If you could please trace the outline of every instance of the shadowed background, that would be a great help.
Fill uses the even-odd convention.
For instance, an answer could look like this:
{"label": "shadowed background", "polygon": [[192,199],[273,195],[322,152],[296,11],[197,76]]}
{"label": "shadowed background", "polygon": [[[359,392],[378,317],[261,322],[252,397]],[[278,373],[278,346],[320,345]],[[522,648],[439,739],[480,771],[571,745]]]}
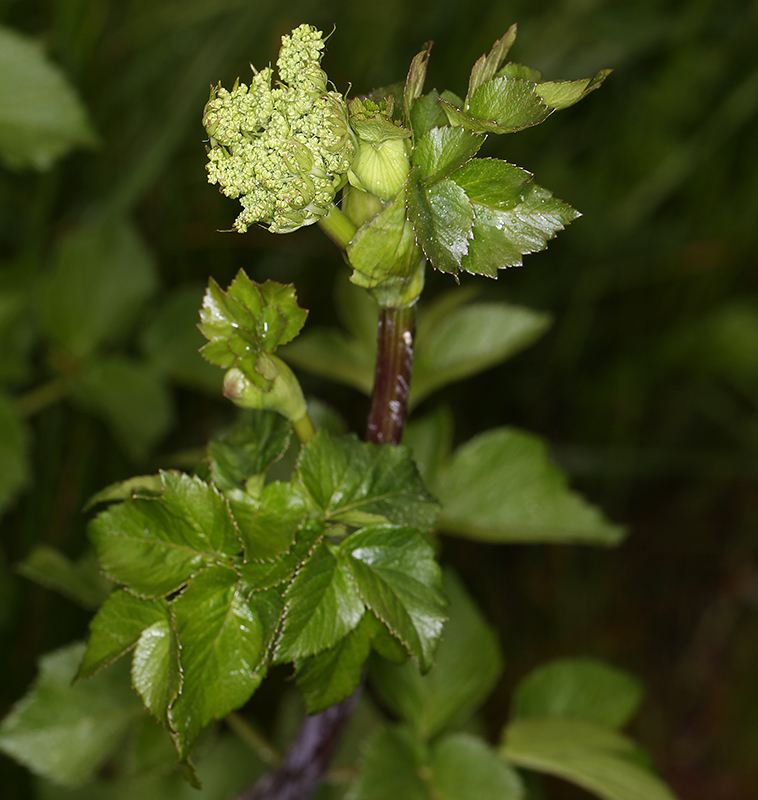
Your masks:
{"label": "shadowed background", "polygon": [[[456,442],[494,425],[512,424],[545,436],[575,485],[631,533],[616,551],[551,546],[503,547],[447,540],[443,550],[499,630],[508,662],[504,678],[485,710],[488,730],[500,730],[513,684],[534,665],[558,655],[596,655],[639,674],[649,691],[634,730],[677,793],[686,800],[751,798],[758,778],[758,555],[758,291],[755,211],[758,203],[758,3],[724,0],[604,2],[597,0],[359,4],[233,0],[32,0],[1,0],[0,23],[36,39],[77,89],[98,140],[42,171],[0,168],[0,382],[24,415],[27,448],[9,444],[0,473],[5,514],[0,525],[0,717],[29,685],[38,655],[84,635],[90,614],[23,579],[12,568],[38,544],[53,545],[74,559],[85,551],[83,504],[94,490],[128,475],[190,464],[203,444],[232,418],[218,391],[221,377],[192,354],[203,341],[192,326],[208,274],[225,286],[240,267],[255,279],[294,282],[312,324],[335,324],[334,285],[348,273],[336,250],[315,226],[287,236],[226,233],[238,209],[205,181],[201,112],[210,82],[227,84],[276,58],[280,36],[304,21],[330,31],[324,67],[338,88],[355,94],[404,78],[412,56],[433,39],[427,86],[464,93],[471,65],[515,21],[520,33],[509,58],[541,69],[548,79],[581,78],[610,66],[614,71],[599,92],[536,128],[487,141],[481,154],[506,159],[535,173],[538,182],[584,213],[547,250],[494,280],[461,277],[485,299],[505,299],[551,313],[554,323],[542,340],[504,365],[425,399],[417,416],[446,403],[454,412]],[[57,306],[66,297],[54,278],[67,258],[90,264],[90,284],[112,267],[122,282],[108,291],[80,294],[81,318],[110,330],[96,354],[84,343],[76,359],[56,346]],[[338,409],[353,429],[362,430],[369,402],[355,391],[303,374],[304,389]],[[115,265],[98,260],[103,243],[70,246],[70,233],[84,224],[122,241]],[[28,774],[2,757],[0,777],[6,797],[33,797]],[[107,292],[133,297],[132,312],[121,323],[108,318]],[[451,276],[429,274],[428,296],[454,288]],[[555,782],[551,797],[581,797],[579,791]],[[88,388],[72,392],[66,379],[83,373]]]}

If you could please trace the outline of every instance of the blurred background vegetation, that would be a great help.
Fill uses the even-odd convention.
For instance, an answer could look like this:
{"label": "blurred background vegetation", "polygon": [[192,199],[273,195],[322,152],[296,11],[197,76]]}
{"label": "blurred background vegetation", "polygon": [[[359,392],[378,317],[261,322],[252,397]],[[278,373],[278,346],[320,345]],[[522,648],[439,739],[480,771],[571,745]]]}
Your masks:
{"label": "blurred background vegetation", "polygon": [[[677,793],[687,800],[748,800],[758,783],[758,224],[758,3],[745,0],[577,0],[314,2],[307,0],[0,0],[0,24],[38,42],[75,88],[88,118],[71,119],[71,153],[50,152],[35,165],[7,153],[0,174],[0,502],[4,508],[0,557],[0,716],[22,695],[35,673],[38,655],[84,635],[90,613],[23,578],[14,567],[40,545],[54,546],[72,559],[87,558],[83,504],[101,486],[135,473],[191,465],[207,439],[233,418],[219,392],[220,376],[193,354],[202,341],[193,326],[207,276],[224,284],[242,267],[254,278],[294,282],[312,323],[335,324],[334,285],[347,272],[334,248],[315,227],[287,236],[223,233],[238,211],[205,181],[201,112],[210,82],[230,83],[276,56],[280,36],[304,21],[331,30],[324,66],[337,87],[356,94],[404,78],[410,60],[430,38],[434,43],[426,86],[464,93],[470,66],[516,20],[520,27],[511,59],[541,69],[548,79],[581,78],[608,66],[615,71],[600,92],[535,129],[488,141],[485,152],[534,171],[539,182],[585,214],[547,250],[494,281],[462,277],[486,299],[507,299],[551,313],[554,325],[535,347],[477,378],[448,388],[422,403],[417,416],[446,403],[454,412],[456,441],[494,425],[513,424],[547,437],[571,480],[631,534],[617,550],[551,546],[510,547],[446,541],[444,551],[500,631],[508,661],[504,679],[486,709],[487,726],[500,730],[513,684],[536,664],[557,655],[596,654],[643,677],[649,692],[633,733],[647,747]],[[355,391],[304,375],[305,390],[340,410],[354,430],[362,430],[368,402]],[[0,104],[24,101],[25,83],[5,38]],[[32,797],[31,778],[3,756],[0,777],[4,797]],[[429,296],[454,287],[451,276],[429,275]],[[555,797],[580,797],[579,792],[555,783]]]}

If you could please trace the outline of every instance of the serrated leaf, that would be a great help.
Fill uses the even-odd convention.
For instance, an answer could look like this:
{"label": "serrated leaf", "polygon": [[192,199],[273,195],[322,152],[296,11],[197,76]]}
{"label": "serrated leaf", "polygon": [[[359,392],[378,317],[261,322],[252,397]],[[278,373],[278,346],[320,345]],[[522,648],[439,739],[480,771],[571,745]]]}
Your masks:
{"label": "serrated leaf", "polygon": [[211,476],[216,486],[222,491],[238,488],[243,488],[248,478],[266,472],[270,466],[280,458],[289,446],[291,435],[291,426],[288,420],[280,414],[272,411],[257,410],[259,411],[241,411],[234,426],[223,436],[208,443],[208,453],[211,460]]}
{"label": "serrated leaf", "polygon": [[83,510],[87,511],[100,503],[121,501],[130,499],[158,497],[163,491],[163,482],[160,474],[156,475],[137,476],[111,484],[93,495],[88,501]]}
{"label": "serrated leaf", "polygon": [[83,359],[124,336],[157,288],[157,271],[154,259],[135,227],[126,218],[76,227],[61,240],[55,250],[51,269],[44,279],[40,295],[39,310],[42,323],[47,334],[56,344],[77,359]]}
{"label": "serrated leaf", "polygon": [[426,782],[421,776],[420,771],[426,760],[427,755],[425,746],[411,731],[402,726],[394,726],[381,729],[368,740],[363,753],[361,774],[351,790],[350,800],[430,800]]}
{"label": "serrated leaf", "polygon": [[483,55],[476,63],[473,68],[470,76],[466,100],[466,104],[480,86],[494,77],[503,63],[516,38],[517,32],[517,25],[513,24],[503,36],[495,42],[488,56]]}
{"label": "serrated leaf", "polygon": [[202,302],[203,288],[194,284],[181,287],[172,292],[158,310],[150,322],[141,332],[139,342],[142,353],[160,374],[182,385],[207,392],[217,397],[222,391],[222,375],[198,353],[205,341],[197,328],[198,310]]}
{"label": "serrated leaf", "polygon": [[90,678],[122,656],[136,645],[143,631],[157,623],[168,621],[168,604],[163,600],[152,601],[138,598],[123,590],[114,590],[90,622],[90,637],[77,676],[77,681]]}
{"label": "serrated leaf", "polygon": [[229,493],[230,505],[241,534],[243,549],[247,560],[256,561],[273,561],[289,551],[295,540],[296,532],[307,516],[309,510],[304,497],[297,487],[287,483],[273,482],[265,486],[259,498],[253,498],[241,492]]}
{"label": "serrated leaf", "polygon": [[612,729],[582,721],[552,718],[527,718],[511,722],[505,729],[501,755],[515,766],[550,774],[567,780],[606,800],[674,800],[674,795],[657,776],[635,761],[636,749],[633,742]]}
{"label": "serrated leaf", "polygon": [[162,380],[143,362],[118,356],[100,359],[88,365],[73,381],[74,396],[79,405],[102,418],[127,452],[135,459],[144,459],[159,440],[167,431],[173,419],[173,403],[171,395]]}
{"label": "serrated leaf", "polygon": [[7,165],[14,168],[33,167],[37,169],[47,169],[58,159],[75,147],[93,145],[98,142],[85,109],[75,91],[61,70],[48,60],[39,44],[31,39],[5,27],[0,27],[0,154]]}
{"label": "serrated leaf", "polygon": [[433,128],[448,125],[448,120],[439,101],[440,97],[437,91],[433,89],[427,94],[417,98],[411,110],[410,121],[415,141],[419,140],[422,136]]}
{"label": "serrated leaf", "polygon": [[594,78],[571,81],[549,82],[537,82],[536,91],[546,105],[557,110],[562,110],[578,102],[591,92],[600,87],[612,70],[608,69],[600,71]]}
{"label": "serrated leaf", "polygon": [[358,625],[365,611],[364,604],[358,594],[350,571],[345,563],[335,557],[326,543],[321,543],[301,568],[285,593],[286,609],[282,631],[276,647],[275,658],[281,662],[305,658],[332,647]]}
{"label": "serrated leaf", "polygon": [[28,449],[29,445],[29,430],[27,425],[19,416],[10,398],[0,394],[0,514],[4,511],[27,482],[29,478]]}
{"label": "serrated leaf", "polygon": [[364,664],[368,657],[371,649],[372,632],[371,621],[376,619],[370,612],[362,617],[359,625],[331,648],[297,663],[295,677],[303,697],[309,714],[318,713],[350,696],[361,682]]}
{"label": "serrated leaf", "polygon": [[498,72],[496,77],[507,77],[527,80],[538,84],[543,81],[542,74],[539,70],[517,63],[509,62],[502,67]]}
{"label": "serrated leaf", "polygon": [[531,184],[534,175],[516,166],[500,160],[488,158],[477,158],[462,165],[451,177],[454,182],[463,189],[470,201],[477,206],[483,206],[495,210],[504,211],[511,210],[522,204],[532,190]]}
{"label": "serrated leaf", "polygon": [[431,48],[431,43],[428,43],[426,49],[418,53],[413,59],[410,66],[403,92],[403,107],[406,124],[410,126],[411,114],[415,101],[422,93],[426,75],[429,55]]}
{"label": "serrated leaf", "polygon": [[446,602],[442,592],[441,571],[434,557],[433,549],[419,532],[411,528],[386,525],[375,525],[363,529],[348,537],[340,548],[350,568],[363,601],[404,645],[410,654],[417,659],[423,672],[428,672],[446,617],[445,610]]}
{"label": "serrated leaf", "polygon": [[463,259],[468,251],[473,232],[474,217],[472,208],[464,191],[450,179],[443,180],[429,187],[424,186],[420,168],[412,167],[409,177],[407,199],[408,218],[412,221],[418,240],[427,258],[435,268],[441,271],[457,274]]}
{"label": "serrated leaf", "polygon": [[534,342],[549,328],[551,321],[549,315],[518,306],[501,303],[482,303],[456,309],[433,326],[417,336],[414,361],[414,370],[409,406],[413,408],[429,395],[444,385],[478,373],[505,360]]}
{"label": "serrated leaf", "polygon": [[205,569],[195,577],[180,596],[170,604],[177,637],[181,647],[180,659],[183,678],[182,691],[169,711],[169,718],[176,735],[175,739],[180,758],[185,759],[192,743],[205,725],[213,719],[218,719],[245,703],[261,682],[266,667],[260,663],[265,653],[264,627],[256,607],[246,601],[241,590],[236,572],[219,566]]}
{"label": "serrated leaf", "polygon": [[133,684],[143,701],[146,707],[157,720],[164,724],[168,724],[168,710],[180,692],[182,684],[182,673],[180,667],[178,640],[166,612],[166,617],[143,630],[134,652],[131,674]]}
{"label": "serrated leaf", "polygon": [[346,248],[350,265],[355,269],[350,279],[353,283],[364,288],[371,289],[388,281],[402,282],[407,279],[422,255],[416,244],[413,226],[406,220],[406,205],[404,193],[399,192],[393,201],[386,206],[383,211],[359,228],[358,232]]}
{"label": "serrated leaf", "polygon": [[16,572],[24,577],[61,594],[87,609],[95,610],[107,599],[113,585],[102,577],[93,557],[85,557],[74,563],[58,550],[46,545],[39,545],[32,550],[26,558],[15,566]]}
{"label": "serrated leaf", "polygon": [[512,704],[512,717],[553,717],[574,718],[618,728],[625,726],[635,714],[643,698],[644,690],[639,680],[632,675],[593,658],[568,658],[553,661],[534,670],[521,681],[514,692]]}
{"label": "serrated leaf", "polygon": [[326,519],[356,526],[386,521],[401,525],[411,525],[422,529],[432,527],[436,518],[438,507],[423,485],[407,448],[400,446],[360,442],[355,435],[336,437],[320,430],[301,450],[297,468],[297,478]]}
{"label": "serrated leaf", "polygon": [[434,482],[434,489],[445,501],[439,523],[440,530],[467,538],[491,542],[573,542],[614,546],[624,537],[623,529],[608,522],[600,511],[568,488],[565,475],[549,460],[546,443],[538,437],[512,428],[498,428],[477,436],[456,450],[448,463],[441,468]]}
{"label": "serrated leaf", "polygon": [[361,341],[348,338],[342,331],[328,328],[315,328],[309,330],[279,353],[283,360],[294,366],[328,378],[352,387],[366,395],[370,396],[373,386],[375,353],[366,348]]}
{"label": "serrated leaf", "polygon": [[476,710],[492,690],[502,671],[503,660],[496,635],[486,622],[458,578],[449,570],[444,573],[443,585],[449,604],[447,611],[449,618],[445,624],[444,635],[434,655],[434,665],[424,677],[419,672],[418,666],[411,661],[397,666],[380,659],[373,659],[371,665],[372,682],[380,697],[391,710],[409,724],[423,739],[430,739],[451,726],[462,723]]}
{"label": "serrated leaf", "polygon": [[418,142],[412,154],[412,164],[419,168],[422,181],[426,184],[431,184],[449,175],[464,164],[472,159],[483,143],[485,137],[462,128],[437,127],[428,131]]}
{"label": "serrated leaf", "polygon": [[160,597],[177,590],[199,569],[206,565],[228,560],[241,549],[234,523],[225,500],[216,490],[199,479],[176,473],[162,472],[161,476],[164,488],[160,498],[128,500],[103,510],[89,525],[89,536],[95,547],[101,567],[106,576],[133,589],[135,593],[148,597]]}
{"label": "serrated leaf", "polygon": [[295,338],[305,322],[308,312],[298,306],[294,287],[270,281],[260,284],[251,281],[241,269],[226,292],[211,278],[201,308],[199,329],[209,341],[201,350],[204,357],[211,362],[226,369],[237,366],[258,388],[269,390],[273,381],[265,368],[268,363],[267,354],[273,354],[277,348]]}
{"label": "serrated leaf", "polygon": [[322,523],[315,521],[308,521],[297,530],[294,543],[286,553],[274,561],[270,562],[256,562],[243,564],[238,569],[242,581],[247,590],[254,592],[269,589],[292,580],[298,569],[311,556],[316,545],[324,535],[325,528]]}
{"label": "serrated leaf", "polygon": [[434,746],[429,763],[430,781],[434,788],[433,797],[437,800],[501,800],[522,800],[525,796],[525,788],[518,773],[502,761],[494,750],[481,739],[466,733],[455,733],[443,738]]}
{"label": "serrated leaf", "polygon": [[112,755],[134,721],[143,713],[140,704],[129,686],[126,664],[115,666],[89,681],[72,685],[85,645],[77,643],[48,654],[40,659],[38,676],[28,693],[14,706],[0,724],[0,751],[22,763],[35,773],[64,786],[78,786],[91,779],[100,765]]}

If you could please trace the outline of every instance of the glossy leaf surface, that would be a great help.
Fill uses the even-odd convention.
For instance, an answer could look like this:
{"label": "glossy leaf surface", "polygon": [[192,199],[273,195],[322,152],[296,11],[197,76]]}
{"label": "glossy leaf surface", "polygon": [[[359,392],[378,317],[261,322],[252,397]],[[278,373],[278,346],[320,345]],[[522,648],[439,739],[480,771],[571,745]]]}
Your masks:
{"label": "glossy leaf surface", "polygon": [[180,692],[182,684],[182,676],[179,657],[179,643],[167,613],[165,618],[160,620],[143,631],[135,648],[132,664],[132,683],[146,707],[161,723],[168,724],[168,709]]}
{"label": "glossy leaf surface", "polygon": [[449,618],[444,627],[444,635],[434,655],[434,664],[427,674],[422,676],[416,663],[410,661],[400,665],[391,664],[382,659],[373,659],[371,667],[372,682],[384,703],[412,727],[422,738],[429,739],[455,724],[464,722],[479,706],[492,690],[502,671],[503,659],[495,633],[487,624],[457,577],[450,571],[446,571],[443,580],[444,592],[450,603],[447,612]]}
{"label": "glossy leaf surface", "polygon": [[181,595],[170,605],[177,637],[182,646],[180,659],[183,679],[182,691],[169,711],[169,718],[176,735],[176,744],[181,758],[186,758],[190,746],[204,726],[244,704],[260,683],[265,669],[260,665],[266,646],[264,626],[255,606],[246,601],[240,589],[238,577],[234,571],[224,567],[211,567],[196,576]]}
{"label": "glossy leaf surface", "polygon": [[416,529],[391,526],[375,525],[356,532],[345,541],[342,548],[363,601],[384,623],[418,662],[422,671],[427,672],[432,665],[434,651],[439,640],[446,617],[446,602],[442,591],[441,572],[432,548]]}
{"label": "glossy leaf surface", "polygon": [[320,430],[314,438],[303,447],[298,461],[297,474],[301,484],[327,519],[357,526],[380,522],[411,525],[422,529],[429,528],[434,524],[438,507],[423,485],[407,448],[386,444],[381,445],[361,442],[353,435],[337,437]]}

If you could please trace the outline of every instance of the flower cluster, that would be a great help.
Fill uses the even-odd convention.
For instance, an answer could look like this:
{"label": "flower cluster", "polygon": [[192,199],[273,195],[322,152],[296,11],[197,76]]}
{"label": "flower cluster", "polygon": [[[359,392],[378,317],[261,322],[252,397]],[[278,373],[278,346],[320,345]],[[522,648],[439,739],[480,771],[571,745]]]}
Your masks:
{"label": "flower cluster", "polygon": [[219,85],[213,88],[204,112],[203,123],[210,138],[207,169],[209,182],[218,184],[226,196],[240,199],[243,209],[233,225],[241,233],[254,223],[262,223],[273,233],[286,233],[315,222],[329,212],[336,193],[344,184],[354,156],[355,148],[348,124],[347,106],[341,94],[327,89],[327,77],[320,66],[324,43],[322,33],[309,25],[302,25],[283,38],[277,65],[280,82],[272,89],[273,70],[269,67],[255,73],[250,86],[237,81],[230,92]]}

